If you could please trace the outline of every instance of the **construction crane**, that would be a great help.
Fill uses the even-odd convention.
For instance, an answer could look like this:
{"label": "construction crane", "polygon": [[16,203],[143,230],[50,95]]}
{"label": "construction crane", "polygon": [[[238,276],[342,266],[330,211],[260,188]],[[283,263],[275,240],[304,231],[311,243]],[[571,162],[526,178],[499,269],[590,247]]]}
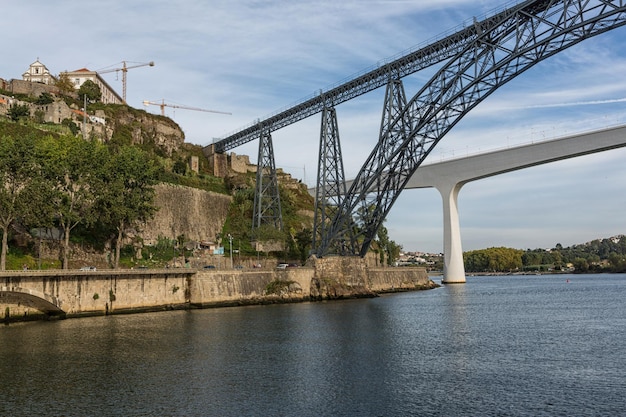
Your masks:
{"label": "construction crane", "polygon": [[165,107],[177,108],[189,110],[200,111],[214,113],[225,114],[230,115],[233,113],[205,109],[180,105],[177,105],[166,103],[162,99],[160,103],[146,100],[144,100],[143,103],[146,106],[151,105],[155,105],[160,106],[161,110],[161,115],[164,116],[165,114]]}
{"label": "construction crane", "polygon": [[122,97],[123,99],[123,103],[126,104],[127,77],[126,72],[130,69],[146,66],[154,66],[154,60],[147,63],[140,63],[133,65],[127,66],[127,61],[122,61],[122,68],[115,68],[98,71],[97,72],[101,74],[122,71],[122,77],[123,93]]}

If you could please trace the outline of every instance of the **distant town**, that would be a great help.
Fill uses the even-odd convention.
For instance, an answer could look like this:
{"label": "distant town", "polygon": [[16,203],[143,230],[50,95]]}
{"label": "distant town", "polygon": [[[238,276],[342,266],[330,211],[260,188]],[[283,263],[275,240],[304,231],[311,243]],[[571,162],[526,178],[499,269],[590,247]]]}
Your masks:
{"label": "distant town", "polygon": [[400,252],[398,259],[396,262],[396,266],[423,266],[430,270],[433,269],[441,269],[443,264],[443,253],[410,252]]}

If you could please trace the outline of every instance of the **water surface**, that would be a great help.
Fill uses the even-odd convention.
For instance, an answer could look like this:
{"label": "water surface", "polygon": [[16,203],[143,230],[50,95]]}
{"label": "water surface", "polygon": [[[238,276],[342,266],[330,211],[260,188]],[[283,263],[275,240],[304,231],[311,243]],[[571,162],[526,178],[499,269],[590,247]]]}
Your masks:
{"label": "water surface", "polygon": [[477,416],[626,416],[626,275],[622,275],[469,277],[467,284],[445,286],[435,290],[388,295],[373,299],[151,313],[16,324],[0,327],[0,416]]}

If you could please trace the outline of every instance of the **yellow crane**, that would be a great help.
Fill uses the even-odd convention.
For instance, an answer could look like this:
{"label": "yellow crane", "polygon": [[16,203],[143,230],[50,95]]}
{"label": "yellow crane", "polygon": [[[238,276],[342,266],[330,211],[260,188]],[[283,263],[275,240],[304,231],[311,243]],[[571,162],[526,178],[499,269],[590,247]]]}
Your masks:
{"label": "yellow crane", "polygon": [[190,110],[207,112],[231,115],[233,113],[205,109],[180,105],[176,105],[167,103],[162,99],[160,103],[146,100],[144,100],[143,103],[146,106],[151,105],[155,105],[160,106],[161,110],[161,115],[164,116],[165,107],[177,108]]}
{"label": "yellow crane", "polygon": [[146,66],[154,66],[154,60],[147,63],[138,63],[134,65],[127,66],[127,61],[122,61],[122,68],[115,68],[102,70],[97,72],[101,74],[122,71],[123,99],[123,103],[126,104],[127,76],[127,71],[130,69]]}

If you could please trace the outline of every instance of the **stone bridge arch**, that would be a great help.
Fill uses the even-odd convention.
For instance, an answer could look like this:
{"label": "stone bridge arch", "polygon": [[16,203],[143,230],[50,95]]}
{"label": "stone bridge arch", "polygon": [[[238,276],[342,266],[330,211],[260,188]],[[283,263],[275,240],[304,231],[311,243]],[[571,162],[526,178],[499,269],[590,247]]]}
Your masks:
{"label": "stone bridge arch", "polygon": [[50,316],[63,316],[67,313],[61,308],[61,302],[58,298],[32,289],[19,287],[8,287],[4,286],[0,288],[0,304],[17,304],[38,310]]}

